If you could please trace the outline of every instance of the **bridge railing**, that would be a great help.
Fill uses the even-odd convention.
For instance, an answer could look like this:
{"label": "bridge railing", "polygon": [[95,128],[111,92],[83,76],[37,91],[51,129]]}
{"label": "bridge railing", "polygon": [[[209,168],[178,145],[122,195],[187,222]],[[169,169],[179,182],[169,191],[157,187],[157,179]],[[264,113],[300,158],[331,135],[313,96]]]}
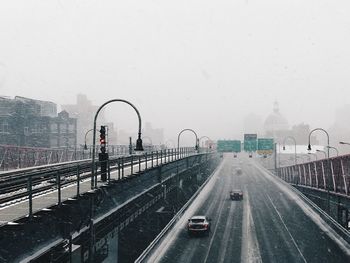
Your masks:
{"label": "bridge railing", "polygon": [[[88,159],[92,159],[92,146],[87,146],[87,150],[83,147],[71,148],[73,147],[50,148],[26,147],[11,145],[0,145],[0,171],[5,171],[30,167],[60,163]],[[109,145],[107,149],[110,156],[124,156],[129,155],[129,145]],[[144,145],[145,152],[151,152],[161,150],[160,146]],[[98,158],[99,146],[96,146],[96,158]]]}
{"label": "bridge railing", "polygon": [[[0,174],[0,206],[4,207],[15,200],[24,199],[28,199],[28,214],[31,219],[34,213],[33,206],[33,199],[41,193],[49,191],[57,191],[57,202],[59,205],[65,200],[62,200],[62,190],[69,185],[77,188],[71,197],[78,196],[87,190],[81,190],[82,183],[91,179],[91,174],[92,164],[90,159],[83,161],[76,161],[68,163],[29,168],[6,172]],[[146,152],[141,154],[110,158],[107,162],[107,177],[105,182],[102,182],[102,185],[113,180],[120,180],[130,177],[143,171],[163,164],[181,159],[192,155],[199,154],[193,147],[183,147],[178,149],[167,149],[158,151]],[[101,176],[101,167],[102,161],[96,162],[96,175]]]}
{"label": "bridge railing", "polygon": [[350,155],[343,155],[345,156],[334,157],[329,159],[324,159],[290,166],[280,167],[277,170],[277,175],[284,180],[290,183],[295,184],[326,190],[350,196]]}

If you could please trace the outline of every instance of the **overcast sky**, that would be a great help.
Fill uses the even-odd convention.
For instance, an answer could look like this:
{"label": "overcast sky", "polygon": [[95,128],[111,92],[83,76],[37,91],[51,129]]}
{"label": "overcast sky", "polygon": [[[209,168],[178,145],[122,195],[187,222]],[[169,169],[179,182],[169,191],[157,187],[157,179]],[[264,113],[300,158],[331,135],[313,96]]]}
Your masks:
{"label": "overcast sky", "polygon": [[[332,124],[337,107],[349,103],[350,94],[350,0],[178,0],[174,1],[160,0],[149,1],[145,0],[63,0],[59,1],[39,0],[0,0],[0,94],[10,96],[17,95],[52,101],[60,104],[75,103],[77,93],[85,93],[96,105],[112,98],[128,99],[138,107],[144,120],[152,123],[154,127],[164,127],[167,136],[171,137],[183,128],[194,128],[199,134],[217,138],[229,138],[243,131],[242,120],[248,113],[256,113],[264,118],[272,111],[273,101],[278,100],[282,112],[291,124],[303,122],[316,126],[328,127]],[[136,116],[125,104],[108,108],[107,115],[122,128],[137,127]]]}

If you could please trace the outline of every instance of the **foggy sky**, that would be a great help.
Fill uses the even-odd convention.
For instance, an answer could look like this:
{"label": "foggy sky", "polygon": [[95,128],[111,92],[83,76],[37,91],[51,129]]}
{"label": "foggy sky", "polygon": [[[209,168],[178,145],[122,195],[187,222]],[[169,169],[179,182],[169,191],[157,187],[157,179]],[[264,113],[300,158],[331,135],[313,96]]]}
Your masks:
{"label": "foggy sky", "polygon": [[[180,0],[176,1],[156,0],[99,1],[95,0],[63,0],[59,1],[27,0],[1,0],[0,8],[0,95],[13,96],[17,95],[52,101],[58,104],[75,103],[77,93],[84,93],[97,105],[113,98],[122,98],[130,101],[138,107],[144,120],[152,123],[153,127],[165,127],[166,137],[174,137],[182,128],[194,128],[199,134],[215,138],[231,138],[243,132],[243,118],[251,112],[264,118],[272,111],[273,101],[278,100],[283,115],[288,119],[290,125],[302,122],[327,128],[333,124],[335,109],[349,102],[350,92],[349,70],[350,66],[350,2],[329,0],[220,0]],[[116,122],[120,129],[132,129],[137,127],[136,116],[125,104],[108,107],[106,112],[110,120]]]}

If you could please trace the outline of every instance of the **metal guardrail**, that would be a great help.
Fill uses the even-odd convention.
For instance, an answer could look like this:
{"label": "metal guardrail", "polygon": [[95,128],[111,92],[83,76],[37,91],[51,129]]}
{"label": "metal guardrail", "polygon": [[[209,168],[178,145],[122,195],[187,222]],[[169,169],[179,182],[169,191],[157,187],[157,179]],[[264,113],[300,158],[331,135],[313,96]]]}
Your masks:
{"label": "metal guardrail", "polygon": [[[12,171],[0,174],[0,205],[20,198],[24,198],[28,200],[28,210],[29,218],[33,218],[33,196],[48,191],[53,191],[57,190],[57,202],[60,206],[62,202],[62,188],[71,185],[76,185],[76,196],[81,195],[80,184],[83,180],[91,179],[91,173],[92,165],[90,160],[71,162],[55,165],[50,165],[23,169],[16,171]],[[130,155],[111,159],[107,161],[107,184],[112,180],[122,180],[127,176],[124,172],[125,168],[130,167],[130,176],[142,172],[141,163],[145,164],[143,170],[169,162],[183,158],[197,153],[194,148],[186,147],[185,148],[161,150],[155,152],[147,153],[140,155]],[[97,162],[97,175],[101,174],[100,166],[102,162]],[[110,173],[116,171],[117,175],[115,179],[111,179]]]}
{"label": "metal guardrail", "polygon": [[[67,147],[53,148],[48,148],[30,147],[10,145],[0,145],[0,171],[6,171],[14,169],[19,169],[29,167],[44,165],[88,159],[92,159],[92,146],[87,146],[87,150],[82,147],[76,148]],[[128,155],[130,150],[130,145],[108,145],[107,151],[110,156],[115,156],[115,157]],[[160,146],[146,145],[144,147],[145,152],[150,152],[160,150]],[[96,157],[98,157],[99,146],[96,146]]]}
{"label": "metal guardrail", "polygon": [[289,166],[277,168],[277,175],[284,180],[289,183],[311,187],[324,190],[328,190],[332,192],[345,195],[350,197],[350,155],[343,156],[335,157],[329,159],[325,159]]}
{"label": "metal guardrail", "polygon": [[144,262],[144,261],[149,255],[149,254],[152,250],[168,232],[179,219],[190,205],[191,205],[194,200],[199,194],[209,181],[218,169],[218,166],[215,170],[206,180],[197,190],[194,194],[185,204],[176,214],[170,221],[162,230],[150,244],[143,252],[135,261],[135,263],[139,263]]}

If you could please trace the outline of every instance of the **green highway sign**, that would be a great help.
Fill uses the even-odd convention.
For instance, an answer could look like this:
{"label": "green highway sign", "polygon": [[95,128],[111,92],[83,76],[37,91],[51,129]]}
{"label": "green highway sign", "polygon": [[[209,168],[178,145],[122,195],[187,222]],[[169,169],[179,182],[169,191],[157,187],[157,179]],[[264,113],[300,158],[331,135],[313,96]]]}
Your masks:
{"label": "green highway sign", "polygon": [[258,141],[258,153],[264,155],[268,154],[272,154],[273,153],[274,145],[274,140],[271,138],[259,138]]}
{"label": "green highway sign", "polygon": [[244,150],[248,152],[255,152],[257,149],[257,134],[244,134]]}
{"label": "green highway sign", "polygon": [[217,151],[220,152],[237,152],[235,153],[241,152],[241,141],[239,140],[218,140],[217,143]]}

